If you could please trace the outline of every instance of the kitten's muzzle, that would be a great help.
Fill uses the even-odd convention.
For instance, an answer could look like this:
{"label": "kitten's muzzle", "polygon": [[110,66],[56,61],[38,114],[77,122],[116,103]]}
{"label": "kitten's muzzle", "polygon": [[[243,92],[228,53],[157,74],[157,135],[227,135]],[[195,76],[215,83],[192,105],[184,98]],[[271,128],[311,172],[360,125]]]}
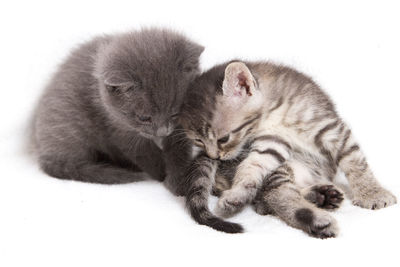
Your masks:
{"label": "kitten's muzzle", "polygon": [[166,125],[159,127],[156,131],[156,136],[160,137],[164,137],[169,135],[173,132],[174,128],[172,124],[170,123],[169,122],[167,126],[164,126]]}
{"label": "kitten's muzzle", "polygon": [[212,159],[214,160],[218,160],[220,159],[220,155],[219,155],[218,151],[215,150],[214,152],[214,150],[206,149],[207,156]]}

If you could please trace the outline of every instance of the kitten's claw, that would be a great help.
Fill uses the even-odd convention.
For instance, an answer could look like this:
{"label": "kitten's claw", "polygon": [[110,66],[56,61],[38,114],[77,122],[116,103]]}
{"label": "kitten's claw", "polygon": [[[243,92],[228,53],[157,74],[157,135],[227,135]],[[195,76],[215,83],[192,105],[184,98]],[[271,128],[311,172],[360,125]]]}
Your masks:
{"label": "kitten's claw", "polygon": [[354,205],[373,210],[383,208],[397,203],[397,200],[395,196],[384,188],[376,187],[364,192],[358,192],[354,194],[354,198],[352,202]]}
{"label": "kitten's claw", "polygon": [[336,237],[339,231],[337,225],[336,220],[332,217],[325,211],[317,212],[307,208],[303,208],[296,211],[296,218],[299,222],[301,224],[301,228],[306,232],[312,236],[323,239],[327,238]]}

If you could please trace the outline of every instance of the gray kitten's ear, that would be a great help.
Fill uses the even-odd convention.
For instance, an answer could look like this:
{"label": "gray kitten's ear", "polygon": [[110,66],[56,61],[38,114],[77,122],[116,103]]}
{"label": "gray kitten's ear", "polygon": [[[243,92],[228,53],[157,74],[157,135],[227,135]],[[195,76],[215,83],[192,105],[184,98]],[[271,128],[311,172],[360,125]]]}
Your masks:
{"label": "gray kitten's ear", "polygon": [[256,88],[256,83],[254,78],[247,66],[241,62],[233,62],[228,65],[225,70],[225,74],[222,88],[224,96],[237,98],[243,100],[248,98],[252,96]]}
{"label": "gray kitten's ear", "polygon": [[199,56],[204,52],[205,48],[205,47],[201,45],[197,45],[197,49],[196,50],[199,55]]}
{"label": "gray kitten's ear", "polygon": [[204,46],[197,44],[194,43],[192,46],[191,50],[192,50],[195,56],[200,57],[200,56],[203,52],[205,48]]}

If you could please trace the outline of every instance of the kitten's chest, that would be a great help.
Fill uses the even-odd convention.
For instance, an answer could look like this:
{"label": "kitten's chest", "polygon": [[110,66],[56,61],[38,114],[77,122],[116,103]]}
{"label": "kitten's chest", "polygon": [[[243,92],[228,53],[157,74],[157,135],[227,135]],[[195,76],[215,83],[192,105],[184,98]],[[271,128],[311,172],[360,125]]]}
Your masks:
{"label": "kitten's chest", "polygon": [[321,156],[319,148],[315,145],[314,138],[314,133],[313,129],[307,129],[307,127],[299,128],[297,124],[291,123],[287,123],[288,119],[287,117],[284,117],[284,112],[275,112],[267,117],[263,118],[260,123],[257,135],[272,135],[277,136],[282,139],[286,141],[291,146],[293,150],[306,152],[317,157]]}
{"label": "kitten's chest", "polygon": [[296,177],[296,181],[308,180],[301,177],[311,178],[309,177],[321,177],[330,178],[335,175],[335,171],[331,166],[330,159],[326,157],[326,155],[322,154],[320,148],[315,145],[315,133],[313,130],[307,131],[299,131],[299,129],[283,123],[279,120],[272,120],[268,121],[265,121],[260,129],[259,135],[270,135],[277,136],[289,144],[291,148],[290,157],[288,160],[289,164],[295,169]]}
{"label": "kitten's chest", "polygon": [[162,151],[163,149],[163,142],[164,138],[162,137],[155,137],[152,139],[159,149],[160,148]]}

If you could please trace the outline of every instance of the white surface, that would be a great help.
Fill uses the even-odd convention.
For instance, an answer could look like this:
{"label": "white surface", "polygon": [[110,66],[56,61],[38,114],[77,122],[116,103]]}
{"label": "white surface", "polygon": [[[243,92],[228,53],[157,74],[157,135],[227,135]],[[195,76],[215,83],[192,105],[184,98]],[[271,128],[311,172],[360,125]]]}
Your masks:
{"label": "white surface", "polygon": [[1,129],[0,142],[0,266],[198,266],[202,265],[285,266],[291,264],[313,266],[332,266],[340,264],[362,266],[399,266],[398,243],[400,236],[400,205],[377,211],[371,211],[352,206],[348,201],[334,214],[342,229],[337,239],[321,240],[314,239],[270,216],[262,217],[248,209],[232,219],[243,224],[247,232],[240,235],[227,235],[196,224],[184,209],[183,199],[172,196],[160,183],[148,182],[119,186],[104,186],[57,180],[47,176],[23,153],[22,146],[26,123],[33,105],[54,68],[67,54],[70,48],[96,34],[137,28],[141,25],[159,25],[176,27],[207,47],[201,60],[205,69],[216,63],[236,57],[251,59],[271,59],[291,65],[313,76],[334,99],[341,114],[350,123],[380,182],[400,198],[400,180],[398,168],[400,96],[399,65],[400,60],[399,17],[396,1],[354,1],[276,2],[229,1],[225,2],[183,1],[180,5],[174,1],[129,1],[125,3],[113,0],[107,3],[99,1],[11,1],[2,4],[0,18],[1,41],[0,58],[1,87],[0,108]]}

